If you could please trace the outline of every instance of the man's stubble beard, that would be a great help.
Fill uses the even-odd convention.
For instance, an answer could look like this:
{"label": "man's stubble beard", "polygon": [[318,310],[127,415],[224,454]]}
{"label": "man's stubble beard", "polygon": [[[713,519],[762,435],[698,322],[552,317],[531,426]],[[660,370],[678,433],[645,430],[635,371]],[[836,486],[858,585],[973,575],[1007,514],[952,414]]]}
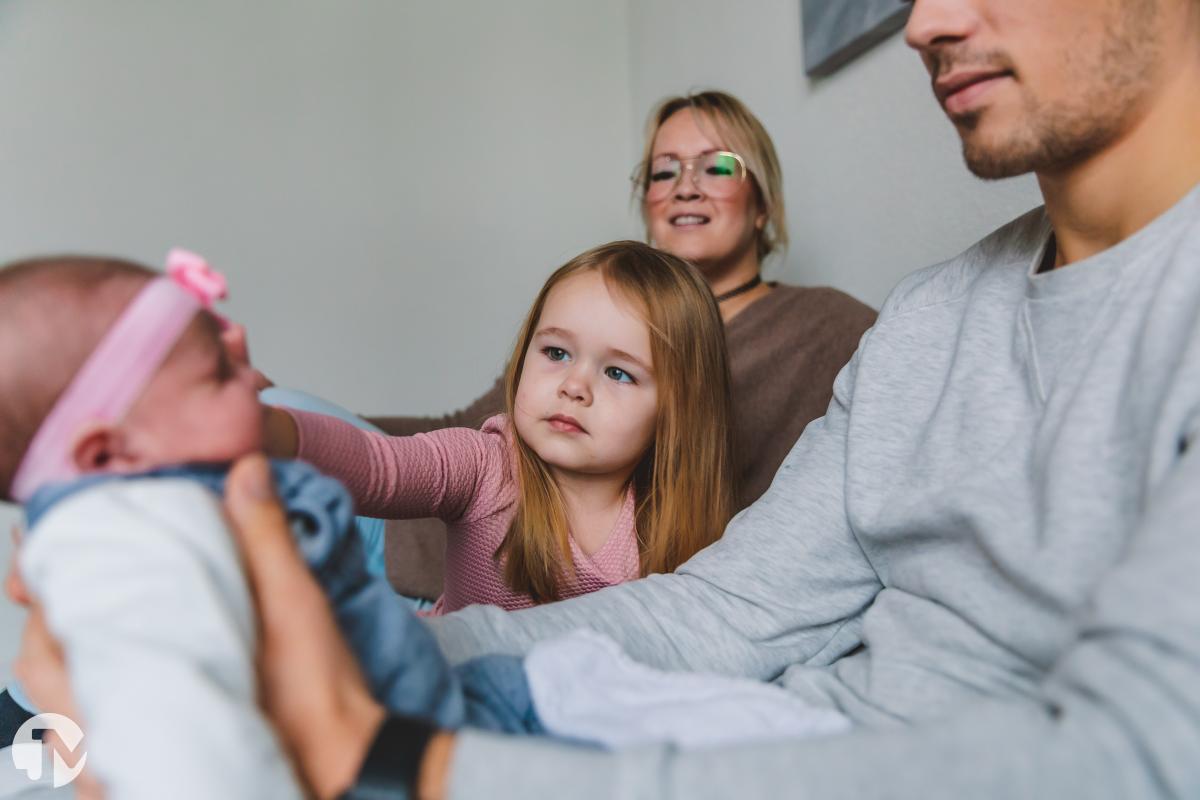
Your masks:
{"label": "man's stubble beard", "polygon": [[997,180],[1033,172],[1051,174],[1068,170],[1102,152],[1125,133],[1147,95],[1147,88],[1152,82],[1161,44],[1156,36],[1157,0],[1135,0],[1125,3],[1123,12],[1105,27],[1103,44],[1084,59],[1068,55],[1062,71],[1078,89],[1069,102],[1051,106],[1030,93],[1025,97],[1020,126],[1002,141],[982,141],[978,132],[987,109],[955,120],[963,143],[964,160],[971,172],[982,179]]}

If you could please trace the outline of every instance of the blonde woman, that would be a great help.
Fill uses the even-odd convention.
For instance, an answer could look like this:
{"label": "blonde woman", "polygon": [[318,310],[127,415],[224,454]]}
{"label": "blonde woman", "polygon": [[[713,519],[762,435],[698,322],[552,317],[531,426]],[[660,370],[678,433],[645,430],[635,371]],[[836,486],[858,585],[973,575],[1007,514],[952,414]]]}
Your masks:
{"label": "blonde woman", "polygon": [[[724,92],[708,91],[666,99],[653,110],[648,120],[643,157],[632,176],[650,244],[695,264],[715,296],[725,325],[732,381],[735,474],[738,485],[736,510],[749,505],[765,491],[782,461],[809,422],[825,414],[836,374],[854,351],[863,332],[874,323],[875,314],[868,306],[835,289],[794,286],[763,280],[763,265],[785,249],[788,239],[781,170],[772,141],[760,121],[736,98]],[[445,529],[434,519],[393,523],[387,541],[389,574],[399,591],[416,596],[436,597],[440,592]],[[503,380],[498,380],[489,392],[461,411],[441,417],[390,417],[371,420],[388,433],[402,436],[445,427],[475,426],[504,408]]]}

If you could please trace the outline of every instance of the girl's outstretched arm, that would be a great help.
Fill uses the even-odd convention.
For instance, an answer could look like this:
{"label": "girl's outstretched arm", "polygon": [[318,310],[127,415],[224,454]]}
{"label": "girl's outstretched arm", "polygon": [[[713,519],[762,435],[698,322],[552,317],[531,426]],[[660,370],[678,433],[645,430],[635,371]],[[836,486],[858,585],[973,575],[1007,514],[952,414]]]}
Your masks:
{"label": "girl's outstretched arm", "polygon": [[291,454],[310,463],[346,484],[361,515],[390,519],[437,517],[447,521],[462,521],[488,515],[515,501],[507,427],[499,416],[478,429],[456,428],[403,437],[387,436],[366,431],[329,416],[293,410],[274,409],[291,421],[295,444]]}

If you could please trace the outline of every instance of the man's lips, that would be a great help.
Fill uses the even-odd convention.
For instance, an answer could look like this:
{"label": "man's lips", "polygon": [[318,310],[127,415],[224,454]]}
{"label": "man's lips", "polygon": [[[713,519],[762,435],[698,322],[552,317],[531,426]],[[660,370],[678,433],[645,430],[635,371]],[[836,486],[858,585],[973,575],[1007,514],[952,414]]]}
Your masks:
{"label": "man's lips", "polygon": [[965,114],[979,98],[1001,81],[1013,77],[1010,70],[961,70],[942,77],[935,81],[934,86],[935,94],[945,110],[951,115]]}
{"label": "man's lips", "polygon": [[548,418],[547,421],[552,428],[557,431],[567,433],[586,433],[586,431],[580,423],[571,416],[562,414],[557,414]]}

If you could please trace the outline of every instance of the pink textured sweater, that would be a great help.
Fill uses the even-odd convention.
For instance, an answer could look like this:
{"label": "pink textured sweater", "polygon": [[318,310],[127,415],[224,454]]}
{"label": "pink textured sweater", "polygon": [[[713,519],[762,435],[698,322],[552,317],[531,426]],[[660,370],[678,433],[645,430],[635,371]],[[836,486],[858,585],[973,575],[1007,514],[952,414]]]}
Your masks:
{"label": "pink textured sweater", "polygon": [[[445,589],[432,612],[438,615],[474,604],[492,604],[511,610],[535,605],[528,595],[514,592],[504,582],[501,562],[493,557],[517,512],[517,490],[509,424],[504,414],[490,418],[480,429],[452,428],[404,437],[390,437],[363,431],[329,416],[289,410],[299,431],[299,457],[345,483],[362,515],[393,519],[438,517],[447,524]],[[576,576],[567,579],[560,593],[565,599],[639,577],[639,563],[632,489],[608,537],[599,550],[587,556],[571,536],[570,541]]]}

